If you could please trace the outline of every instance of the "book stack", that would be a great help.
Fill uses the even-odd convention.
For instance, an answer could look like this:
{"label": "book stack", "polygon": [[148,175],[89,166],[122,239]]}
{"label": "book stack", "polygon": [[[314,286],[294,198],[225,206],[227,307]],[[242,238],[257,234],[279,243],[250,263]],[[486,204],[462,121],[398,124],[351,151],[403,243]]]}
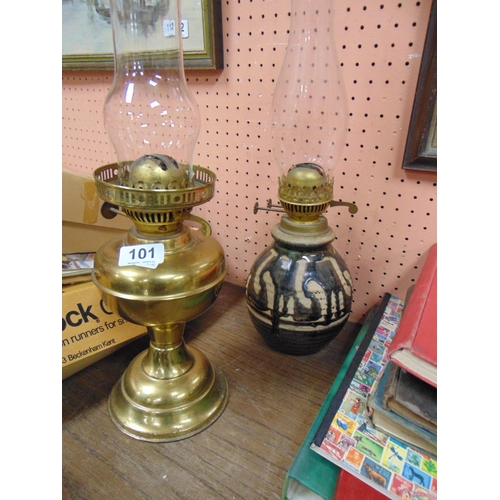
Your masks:
{"label": "book stack", "polygon": [[[386,293],[380,304],[371,310],[344,364],[330,390],[286,477],[282,500],[358,500],[378,500],[383,497],[398,499],[437,499],[437,451],[435,438],[437,431],[435,396],[437,390],[435,332],[429,334],[429,325],[435,324],[435,262],[436,248],[433,246],[410,297],[405,301]],[[382,424],[379,416],[386,413],[390,415],[389,424]],[[411,425],[396,427],[399,419],[406,419]],[[424,335],[416,334],[427,324]],[[409,427],[414,430],[410,440]],[[427,291],[423,292],[425,278]],[[382,410],[375,408],[376,401]],[[416,322],[417,328],[409,327]]]}
{"label": "book stack", "polygon": [[437,245],[433,245],[429,251],[427,258],[417,281],[406,300],[405,306],[397,332],[388,350],[389,360],[381,377],[373,389],[367,402],[372,423],[375,428],[406,443],[432,455],[437,456]]}

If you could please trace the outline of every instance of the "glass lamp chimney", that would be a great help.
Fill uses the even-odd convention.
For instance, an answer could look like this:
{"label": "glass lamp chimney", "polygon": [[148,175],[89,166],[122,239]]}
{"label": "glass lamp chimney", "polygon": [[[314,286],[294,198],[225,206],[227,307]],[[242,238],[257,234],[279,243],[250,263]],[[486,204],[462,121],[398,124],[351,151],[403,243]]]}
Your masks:
{"label": "glass lamp chimney", "polygon": [[[272,147],[280,172],[279,198],[281,202],[311,203],[317,201],[326,202],[333,199],[333,184],[332,173],[339,160],[345,141],[348,120],[347,111],[347,100],[337,55],[333,33],[333,8],[331,0],[292,0],[291,18],[289,39],[283,63],[272,101]],[[317,195],[310,199],[311,189]]]}
{"label": "glass lamp chimney", "polygon": [[142,157],[147,157],[163,171],[173,164],[173,178],[161,179],[158,186],[150,185],[144,187],[186,187],[193,178],[193,154],[201,124],[199,109],[187,85],[184,73],[179,0],[111,0],[111,21],[113,29],[114,58],[115,63],[113,83],[105,101],[104,110],[105,128],[116,151],[120,184],[127,186],[133,185],[134,181],[130,179],[128,165]]}

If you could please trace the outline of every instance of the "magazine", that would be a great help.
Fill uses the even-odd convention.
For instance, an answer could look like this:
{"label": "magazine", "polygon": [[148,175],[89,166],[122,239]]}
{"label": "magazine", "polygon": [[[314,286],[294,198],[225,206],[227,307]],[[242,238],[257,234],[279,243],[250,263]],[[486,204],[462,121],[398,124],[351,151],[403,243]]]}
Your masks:
{"label": "magazine", "polygon": [[74,254],[62,254],[62,284],[69,284],[83,282],[91,280],[91,273],[93,268],[95,253],[78,253]]}

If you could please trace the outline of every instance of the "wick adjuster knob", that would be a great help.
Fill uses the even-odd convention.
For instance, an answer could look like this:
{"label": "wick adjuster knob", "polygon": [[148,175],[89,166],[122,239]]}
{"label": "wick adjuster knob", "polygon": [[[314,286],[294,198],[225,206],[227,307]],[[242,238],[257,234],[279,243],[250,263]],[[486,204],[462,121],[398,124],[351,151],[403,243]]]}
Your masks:
{"label": "wick adjuster knob", "polygon": [[349,209],[349,213],[353,214],[357,213],[358,209],[357,205],[353,204],[355,203],[336,201],[337,200],[332,200],[329,204],[330,207],[341,206],[347,206]]}

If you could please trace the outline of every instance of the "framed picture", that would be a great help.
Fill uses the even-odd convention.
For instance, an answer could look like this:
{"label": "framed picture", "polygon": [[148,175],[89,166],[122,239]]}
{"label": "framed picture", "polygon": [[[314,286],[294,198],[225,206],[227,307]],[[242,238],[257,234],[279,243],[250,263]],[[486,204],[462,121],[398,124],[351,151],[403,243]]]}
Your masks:
{"label": "framed picture", "polygon": [[415,98],[411,117],[403,162],[403,168],[408,169],[430,171],[437,171],[437,17],[436,12],[437,0],[434,0],[432,7],[426,38]]}
{"label": "framed picture", "polygon": [[[114,65],[112,30],[109,15],[109,6],[110,0],[62,0],[62,70],[112,70]],[[223,69],[222,31],[221,0],[182,0],[182,32],[185,69]]]}

